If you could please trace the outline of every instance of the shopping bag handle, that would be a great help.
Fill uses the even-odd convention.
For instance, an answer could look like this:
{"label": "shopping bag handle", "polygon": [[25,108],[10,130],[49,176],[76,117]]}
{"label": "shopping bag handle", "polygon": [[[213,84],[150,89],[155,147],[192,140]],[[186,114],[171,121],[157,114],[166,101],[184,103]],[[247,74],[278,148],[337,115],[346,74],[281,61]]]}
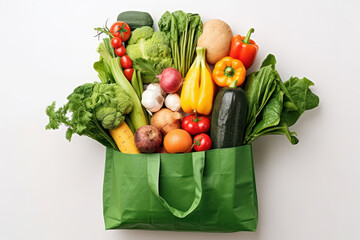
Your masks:
{"label": "shopping bag handle", "polygon": [[160,196],[159,191],[160,162],[161,156],[160,154],[147,154],[148,174],[148,183],[150,188],[153,193],[159,200],[163,206],[167,209],[175,216],[179,218],[183,218],[195,210],[199,204],[202,196],[202,181],[205,162],[205,152],[204,151],[200,152],[192,152],[192,159],[193,173],[195,185],[195,197],[191,205],[188,210],[182,211],[171,206],[167,202],[164,198]]}

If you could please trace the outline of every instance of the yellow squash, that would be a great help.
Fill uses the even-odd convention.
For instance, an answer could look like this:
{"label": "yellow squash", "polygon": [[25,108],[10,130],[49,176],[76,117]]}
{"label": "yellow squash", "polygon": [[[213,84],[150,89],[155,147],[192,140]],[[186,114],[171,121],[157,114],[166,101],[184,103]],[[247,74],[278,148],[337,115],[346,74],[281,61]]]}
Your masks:
{"label": "yellow squash", "polygon": [[110,134],[114,140],[117,145],[119,149],[122,153],[136,154],[140,153],[135,144],[135,141],[134,136],[131,130],[124,120],[117,128],[110,130],[109,129]]}
{"label": "yellow squash", "polygon": [[211,113],[213,102],[215,86],[214,81],[213,83],[211,72],[205,61],[205,53],[206,49],[202,47],[196,47],[197,56],[194,62],[186,75],[185,80],[183,84],[181,95],[181,106],[184,112],[188,113],[192,113],[195,111],[200,114],[207,115]]}

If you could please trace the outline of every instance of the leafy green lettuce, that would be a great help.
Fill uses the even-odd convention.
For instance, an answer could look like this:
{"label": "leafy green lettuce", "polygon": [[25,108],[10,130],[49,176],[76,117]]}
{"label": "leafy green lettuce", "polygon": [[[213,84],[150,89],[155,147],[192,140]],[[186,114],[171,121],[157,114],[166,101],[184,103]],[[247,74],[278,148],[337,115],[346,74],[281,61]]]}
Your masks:
{"label": "leafy green lettuce", "polygon": [[45,129],[58,129],[62,123],[67,127],[66,138],[70,141],[73,134],[84,135],[94,139],[104,145],[111,148],[118,149],[115,143],[106,129],[113,129],[120,125],[125,120],[125,116],[131,112],[133,108],[133,103],[130,97],[116,84],[96,83],[86,83],[74,89],[73,93],[68,96],[68,101],[64,106],[57,109],[54,101],[46,110],[46,113],[49,117],[49,122]]}

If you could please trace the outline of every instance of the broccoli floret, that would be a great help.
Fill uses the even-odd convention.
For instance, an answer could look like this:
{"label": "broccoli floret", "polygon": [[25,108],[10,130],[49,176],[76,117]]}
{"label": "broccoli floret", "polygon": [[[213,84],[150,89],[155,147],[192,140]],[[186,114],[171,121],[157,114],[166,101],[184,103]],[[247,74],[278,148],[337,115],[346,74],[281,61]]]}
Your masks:
{"label": "broccoli floret", "polygon": [[[160,72],[165,68],[173,66],[173,61],[171,57],[171,49],[169,45],[169,41],[168,37],[164,32],[158,31],[154,32],[152,28],[147,26],[144,26],[133,31],[130,39],[126,48],[127,53],[129,57],[133,60],[133,64],[134,68],[138,70],[142,73],[143,81],[145,83],[150,83],[158,80],[155,75],[162,73]],[[144,61],[135,61],[138,59],[143,59],[148,63],[145,67]]]}
{"label": "broccoli floret", "polygon": [[113,129],[119,126],[125,119],[125,115],[131,112],[133,108],[133,103],[131,99],[121,87],[116,84],[107,84],[95,83],[94,86],[92,96],[88,99],[87,105],[94,109],[96,118],[105,129]]}
{"label": "broccoli floret", "polygon": [[159,69],[163,69],[169,67],[169,66],[171,67],[173,63],[171,58],[165,58],[161,60],[157,65],[157,66]]}
{"label": "broccoli floret", "polygon": [[161,44],[169,45],[169,39],[166,34],[167,33],[165,33],[161,31],[157,31],[153,33],[152,37],[154,42]]}
{"label": "broccoli floret", "polygon": [[141,45],[139,44],[135,44],[133,45],[128,45],[126,48],[126,52],[129,57],[133,60],[144,57],[143,53],[141,52],[142,50],[139,46]]}
{"label": "broccoli floret", "polygon": [[131,34],[131,37],[128,42],[129,45],[136,44],[141,39],[148,39],[152,37],[154,32],[153,28],[152,28],[148,26],[143,26],[145,27],[138,28],[134,30]]}

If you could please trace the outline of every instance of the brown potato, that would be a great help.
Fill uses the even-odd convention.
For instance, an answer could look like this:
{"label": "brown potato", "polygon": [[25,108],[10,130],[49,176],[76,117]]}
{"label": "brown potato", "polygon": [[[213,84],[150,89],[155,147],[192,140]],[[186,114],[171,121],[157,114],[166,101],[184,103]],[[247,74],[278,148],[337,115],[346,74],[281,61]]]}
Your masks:
{"label": "brown potato", "polygon": [[203,32],[199,38],[196,46],[206,47],[206,59],[209,64],[214,64],[221,59],[229,54],[230,50],[231,41],[233,36],[232,31],[229,25],[223,21],[219,19],[213,19],[215,20],[210,20],[206,22],[203,26]]}

